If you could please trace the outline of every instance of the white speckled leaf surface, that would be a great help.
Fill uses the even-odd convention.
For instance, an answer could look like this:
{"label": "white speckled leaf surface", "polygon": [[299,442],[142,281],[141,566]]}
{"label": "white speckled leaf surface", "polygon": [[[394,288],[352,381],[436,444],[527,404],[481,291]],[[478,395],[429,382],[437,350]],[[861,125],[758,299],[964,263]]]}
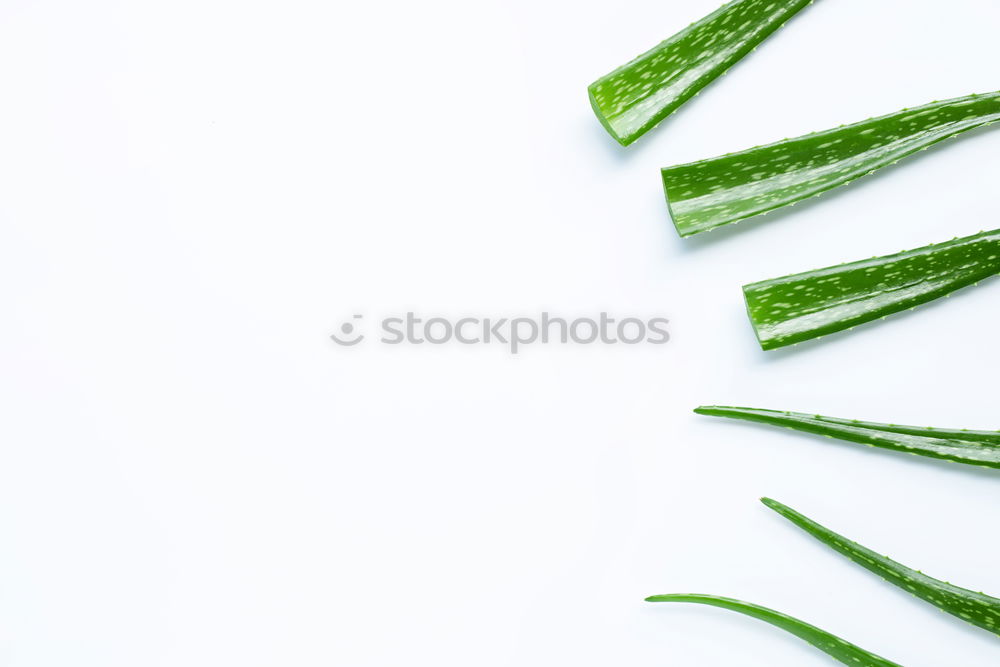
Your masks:
{"label": "white speckled leaf surface", "polygon": [[792,204],[843,185],[946,139],[1000,120],[1000,92],[957,98],[901,111],[885,116],[706,160],[665,168],[660,172],[671,216],[679,234],[685,237],[704,232]]}
{"label": "white speckled leaf surface", "polygon": [[592,106],[603,126],[622,145],[631,144],[731,67],[813,0],[735,0],[686,28],[630,62],[591,84],[588,89]]}
{"label": "white speckled leaf surface", "polygon": [[749,316],[762,348],[766,350],[793,344],[839,331],[920,305],[1000,273],[1000,230],[993,230],[943,243],[900,253],[773,279],[747,285],[743,289]]}

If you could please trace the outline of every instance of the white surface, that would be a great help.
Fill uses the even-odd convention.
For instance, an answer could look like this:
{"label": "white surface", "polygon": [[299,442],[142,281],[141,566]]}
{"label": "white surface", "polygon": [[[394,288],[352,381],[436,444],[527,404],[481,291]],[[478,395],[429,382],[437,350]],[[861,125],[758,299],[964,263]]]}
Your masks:
{"label": "white surface", "polygon": [[[1000,594],[997,475],[692,415],[699,403],[739,404],[905,423],[996,429],[997,283],[849,335],[765,356],[755,346],[738,289],[745,282],[921,245],[997,226],[1000,132],[980,132],[788,214],[684,243],[676,237],[662,203],[657,168],[952,96],[996,88],[997,3],[824,0],[631,150],[618,149],[591,115],[585,85],[714,8],[719,0],[594,2],[515,0],[352,3],[95,0],[87,3],[20,0],[0,8],[0,277],[3,281],[0,359],[0,664],[11,666],[397,666],[828,665],[829,659],[780,631],[717,609],[644,605],[644,595],[708,591],[759,602],[801,617],[908,666],[997,664],[995,639],[903,594],[815,543],[755,502],[768,494],[898,560],[968,587]],[[326,337],[355,312],[374,317],[411,310],[450,316],[619,313],[670,317],[673,341],[664,347],[530,347],[515,358],[496,347],[337,347]]]}

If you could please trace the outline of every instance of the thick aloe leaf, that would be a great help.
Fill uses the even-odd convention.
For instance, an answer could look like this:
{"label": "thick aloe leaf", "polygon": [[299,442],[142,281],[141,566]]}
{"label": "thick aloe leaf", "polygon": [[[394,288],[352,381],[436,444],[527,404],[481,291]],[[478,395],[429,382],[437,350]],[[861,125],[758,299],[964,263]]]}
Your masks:
{"label": "thick aloe leaf", "polygon": [[1000,120],[1000,91],[937,102],[854,124],[754,148],[720,157],[662,169],[662,180],[671,215],[680,236],[689,236],[789,205],[845,184],[950,137]]}
{"label": "thick aloe leaf", "polygon": [[886,449],[973,465],[1000,468],[1000,431],[979,431],[926,428],[857,421],[816,415],[749,408],[721,406],[702,406],[694,411],[698,414],[736,419],[778,426]]}
{"label": "thick aloe leaf", "polygon": [[678,33],[630,62],[591,84],[588,89],[591,103],[598,118],[609,133],[622,145],[629,145],[673,112],[699,91],[725,72],[813,0],[735,0]]}
{"label": "thick aloe leaf", "polygon": [[831,531],[781,503],[764,497],[763,503],[826,545],[839,552],[854,562],[913,595],[969,623],[1000,635],[1000,599],[959,587],[933,578],[896,562]]}
{"label": "thick aloe leaf", "polygon": [[743,287],[749,316],[761,346],[765,350],[777,348],[836,332],[920,305],[977,282],[1000,272],[1000,229],[889,256],[870,259],[751,284]]}
{"label": "thick aloe leaf", "polygon": [[901,667],[898,664],[880,657],[814,626],[782,613],[757,605],[723,597],[693,594],[654,595],[645,600],[649,602],[683,602],[710,605],[734,611],[761,620],[790,633],[804,640],[844,664],[865,667]]}

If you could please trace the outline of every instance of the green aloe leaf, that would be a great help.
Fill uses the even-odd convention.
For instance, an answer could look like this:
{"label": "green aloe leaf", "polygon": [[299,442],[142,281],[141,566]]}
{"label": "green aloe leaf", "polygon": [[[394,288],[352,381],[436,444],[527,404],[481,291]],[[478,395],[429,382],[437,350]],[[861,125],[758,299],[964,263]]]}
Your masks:
{"label": "green aloe leaf", "polygon": [[777,348],[833,333],[920,305],[1000,273],[1000,229],[892,255],[817,270],[746,285],[743,289],[749,316],[762,348],[766,350]]}
{"label": "green aloe leaf", "polygon": [[678,33],[630,62],[591,84],[588,90],[593,109],[604,127],[621,145],[629,145],[665,118],[736,63],[813,0],[735,0]]}
{"label": "green aloe leaf", "polygon": [[844,664],[865,667],[900,667],[899,663],[892,662],[839,638],[821,629],[782,613],[757,605],[723,597],[695,594],[655,595],[645,599],[649,602],[681,602],[701,604],[728,609],[763,621],[788,632],[804,640]]}
{"label": "green aloe leaf", "polygon": [[1000,431],[979,431],[926,428],[867,422],[800,413],[725,406],[701,406],[694,411],[698,414],[742,420],[781,427],[896,451],[972,465],[1000,468]]}
{"label": "green aloe leaf", "polygon": [[1000,91],[937,102],[854,124],[779,142],[715,158],[662,169],[662,180],[670,213],[679,234],[683,237],[707,231],[795,203],[845,184],[950,137],[1000,120]]}
{"label": "green aloe leaf", "polygon": [[763,503],[826,545],[889,582],[905,590],[911,594],[969,623],[1000,635],[1000,599],[959,587],[931,577],[887,558],[824,527],[783,504],[768,498],[762,498]]}

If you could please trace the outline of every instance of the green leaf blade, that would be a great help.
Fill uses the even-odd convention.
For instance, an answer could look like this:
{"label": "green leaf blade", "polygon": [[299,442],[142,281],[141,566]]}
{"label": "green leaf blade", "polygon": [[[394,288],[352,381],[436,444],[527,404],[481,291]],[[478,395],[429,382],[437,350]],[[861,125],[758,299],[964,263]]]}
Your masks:
{"label": "green leaf blade", "polygon": [[940,429],[903,426],[843,419],[810,414],[725,406],[701,406],[694,411],[698,414],[760,423],[900,452],[966,464],[1000,469],[1000,432]]}
{"label": "green leaf blade", "polygon": [[743,289],[748,313],[759,342],[764,350],[774,349],[834,333],[920,305],[1000,273],[1000,229],[896,254],[807,272],[746,285]]}
{"label": "green leaf blade", "polygon": [[599,120],[612,137],[621,144],[627,146],[651,129],[736,63],[777,30],[789,19],[814,0],[734,0],[621,67],[597,80],[588,87],[591,104]]}
{"label": "green leaf blade", "polygon": [[821,542],[866,569],[915,596],[964,621],[1000,635],[1000,599],[959,587],[931,577],[887,558],[826,528],[783,504],[768,498],[761,498],[764,504]]}
{"label": "green leaf blade", "polygon": [[788,615],[757,605],[725,597],[695,594],[654,595],[646,599],[649,602],[678,602],[702,604],[726,609],[752,617],[770,624],[800,638],[844,664],[865,667],[901,667],[898,663],[892,662],[846,641],[830,633]]}
{"label": "green leaf blade", "polygon": [[839,187],[949,138],[1000,120],[1000,91],[987,94],[962,97],[905,110],[877,118],[702,161],[665,168],[660,172],[671,217],[680,236],[687,237],[784,207]]}

